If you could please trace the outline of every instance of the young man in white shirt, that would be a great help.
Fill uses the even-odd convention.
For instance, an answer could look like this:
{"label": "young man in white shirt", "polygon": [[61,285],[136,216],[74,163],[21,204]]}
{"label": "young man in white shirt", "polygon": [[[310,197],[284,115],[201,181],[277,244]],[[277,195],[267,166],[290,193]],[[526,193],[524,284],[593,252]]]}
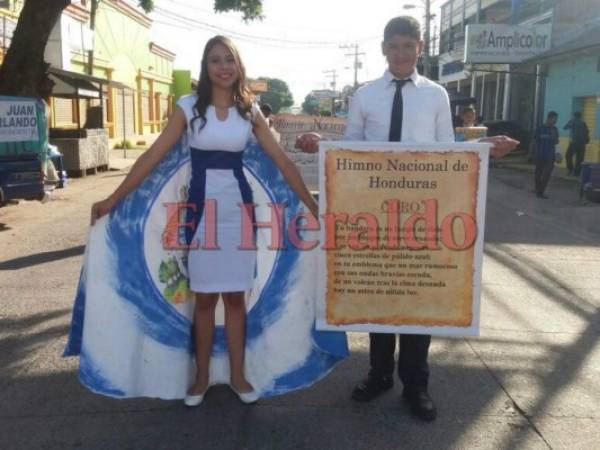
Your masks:
{"label": "young man in white shirt", "polygon": [[[418,58],[424,47],[418,21],[407,15],[390,20],[384,30],[382,51],[387,60],[388,68],[382,77],[359,89],[353,97],[348,116],[344,140],[357,141],[400,141],[404,143],[454,142],[454,133],[448,95],[443,87],[418,74],[416,68]],[[427,359],[431,335],[399,335],[398,374],[404,386],[403,396],[409,403],[412,412],[421,419],[429,421],[436,419],[437,411],[435,405],[428,393],[429,368]],[[369,401],[393,387],[394,357],[396,342],[396,334],[370,333],[370,371],[367,377],[355,386],[352,396],[356,401]],[[514,148],[519,142],[502,136],[486,139],[493,143],[492,156],[502,156]],[[320,136],[313,132],[299,136],[296,146],[309,153],[317,151]]]}

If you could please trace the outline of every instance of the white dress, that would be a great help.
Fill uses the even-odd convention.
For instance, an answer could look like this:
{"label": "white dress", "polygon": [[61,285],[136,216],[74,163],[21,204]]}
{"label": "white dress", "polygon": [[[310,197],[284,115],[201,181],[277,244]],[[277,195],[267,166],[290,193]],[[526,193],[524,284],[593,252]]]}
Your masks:
{"label": "white dress", "polygon": [[[196,229],[190,228],[188,232],[188,244],[198,244],[198,249],[190,248],[188,256],[188,270],[191,291],[205,293],[237,292],[249,290],[252,286],[255,273],[256,251],[252,249],[240,249],[242,242],[242,214],[246,217],[245,224],[250,224],[252,219],[241,205],[252,202],[252,194],[241,167],[241,158],[244,150],[252,135],[252,121],[242,118],[235,107],[230,107],[225,121],[219,120],[212,105],[206,110],[206,125],[201,129],[201,118],[195,119],[192,128],[189,123],[195,115],[193,108],[197,98],[196,94],[180,98],[177,104],[183,111],[188,122],[187,133],[192,163],[192,174],[188,194],[188,203],[197,205],[198,211],[194,217],[193,208],[188,208],[188,218],[198,225]],[[203,200],[214,200],[216,207],[216,227],[210,219],[214,214],[204,212]],[[215,230],[217,248],[211,248],[211,243],[206,241],[205,237],[211,240],[211,230]],[[253,104],[252,116],[256,115],[257,106]],[[246,226],[244,231],[253,233],[252,227]],[[209,219],[209,231],[206,227],[205,214]],[[193,231],[193,239],[189,243]]]}

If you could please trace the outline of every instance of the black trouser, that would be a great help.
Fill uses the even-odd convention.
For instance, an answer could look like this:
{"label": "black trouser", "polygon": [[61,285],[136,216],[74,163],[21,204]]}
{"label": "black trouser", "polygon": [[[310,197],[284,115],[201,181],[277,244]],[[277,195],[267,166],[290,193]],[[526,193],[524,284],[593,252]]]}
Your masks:
{"label": "black trouser", "polygon": [[535,174],[535,189],[537,194],[540,195],[544,194],[546,188],[553,170],[554,166],[554,157],[550,158],[540,158],[538,157],[536,161]]}
{"label": "black trouser", "polygon": [[[580,173],[581,168],[581,164],[584,158],[585,152],[585,144],[571,141],[569,145],[568,149],[566,153],[566,160],[567,168],[568,172],[578,176]],[[573,156],[575,156],[575,165],[573,168]]]}
{"label": "black trouser", "polygon": [[[427,360],[428,352],[432,336],[428,335],[398,334],[400,344],[398,362],[398,375],[406,388],[417,387],[427,387],[429,376],[429,368]],[[394,357],[397,335],[393,334],[374,333],[370,333],[370,363],[371,365],[370,376],[379,377],[393,377],[394,369]]]}

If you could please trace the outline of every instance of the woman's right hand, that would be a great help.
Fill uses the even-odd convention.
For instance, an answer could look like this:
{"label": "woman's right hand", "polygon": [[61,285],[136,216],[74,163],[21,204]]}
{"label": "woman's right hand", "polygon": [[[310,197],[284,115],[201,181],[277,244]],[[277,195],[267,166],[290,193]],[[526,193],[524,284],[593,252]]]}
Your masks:
{"label": "woman's right hand", "polygon": [[93,226],[98,219],[107,214],[113,209],[116,203],[111,197],[109,197],[101,201],[93,204],[91,210],[91,225]]}

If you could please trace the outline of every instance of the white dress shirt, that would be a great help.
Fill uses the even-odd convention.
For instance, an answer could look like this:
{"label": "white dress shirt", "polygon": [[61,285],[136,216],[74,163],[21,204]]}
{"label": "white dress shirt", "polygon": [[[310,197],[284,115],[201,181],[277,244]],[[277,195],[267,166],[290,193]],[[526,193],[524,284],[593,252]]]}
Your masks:
{"label": "white dress shirt", "polygon": [[[401,143],[455,142],[455,139],[448,95],[443,87],[418,74],[415,70],[410,77],[412,81],[405,84],[402,89],[403,103],[403,115]],[[344,140],[357,141],[389,141],[389,136],[391,115],[396,87],[393,75],[387,69],[382,77],[357,90],[352,99],[349,110]]]}

